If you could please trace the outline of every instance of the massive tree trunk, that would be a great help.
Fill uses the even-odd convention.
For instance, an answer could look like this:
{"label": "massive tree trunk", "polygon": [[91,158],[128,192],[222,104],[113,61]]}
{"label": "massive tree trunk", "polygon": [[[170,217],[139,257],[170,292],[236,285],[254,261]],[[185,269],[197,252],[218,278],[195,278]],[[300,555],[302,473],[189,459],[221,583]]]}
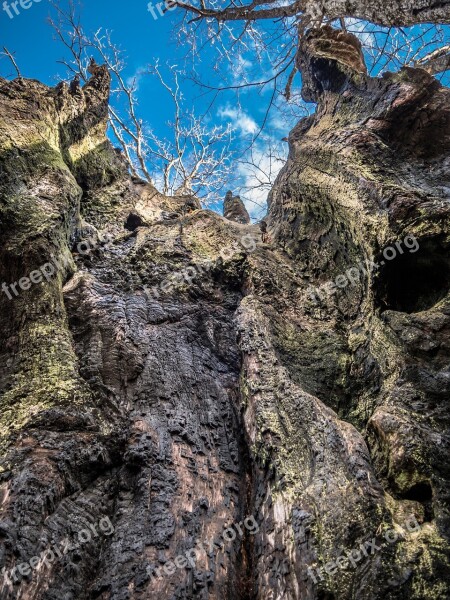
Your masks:
{"label": "massive tree trunk", "polygon": [[450,116],[448,91],[423,70],[408,69],[376,79],[367,77],[357,39],[327,28],[306,37],[299,55],[305,98],[318,102],[317,114],[300,122],[290,136],[290,156],[271,194],[268,220],[270,237],[263,244],[258,226],[236,222],[199,208],[190,197],[165,198],[150,185],[129,177],[122,160],[105,139],[109,77],[100,67],[82,90],[52,89],[28,79],[0,83],[0,196],[0,282],[6,283],[0,296],[1,488],[1,599],[51,600],[124,599],[317,600],[436,599],[450,597],[448,573],[448,363],[450,310],[448,241]]}

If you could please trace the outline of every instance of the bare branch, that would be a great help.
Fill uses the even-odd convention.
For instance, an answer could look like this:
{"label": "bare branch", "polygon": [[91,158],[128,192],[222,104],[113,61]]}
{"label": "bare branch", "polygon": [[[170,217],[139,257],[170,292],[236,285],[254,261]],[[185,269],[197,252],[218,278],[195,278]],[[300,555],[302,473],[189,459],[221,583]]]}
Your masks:
{"label": "bare branch", "polygon": [[414,63],[416,67],[419,67],[434,75],[445,72],[450,69],[450,45],[447,45],[434,51],[423,57]]}
{"label": "bare branch", "polygon": [[297,72],[298,71],[297,66],[294,66],[288,78],[286,85],[284,94],[287,101],[291,100],[292,88],[292,84],[295,76]]}
{"label": "bare branch", "polygon": [[72,59],[70,62],[66,60],[61,61],[67,68],[71,75],[79,76],[82,81],[86,82],[89,77],[89,66],[94,52],[105,63],[117,88],[114,92],[125,98],[126,116],[120,115],[118,109],[109,106],[109,123],[114,135],[122,150],[131,172],[134,176],[139,176],[151,182],[151,177],[146,165],[144,149],[144,137],[142,123],[136,114],[136,101],[133,88],[127,85],[122,76],[122,72],[125,66],[121,56],[121,51],[112,42],[108,31],[103,35],[99,29],[90,39],[84,32],[76,13],[75,5],[71,0],[68,11],[64,11],[57,4],[52,2],[58,16],[58,21],[50,18],[49,22],[55,31],[57,40],[68,50]]}
{"label": "bare branch", "polygon": [[190,23],[205,19],[214,19],[220,22],[229,21],[249,21],[282,19],[295,16],[300,18],[304,23],[313,22],[317,24],[323,19],[333,20],[348,17],[364,19],[373,23],[388,26],[406,26],[422,23],[432,22],[439,23],[450,23],[450,18],[447,3],[424,2],[420,10],[416,8],[416,3],[399,0],[393,0],[383,5],[383,10],[380,10],[380,2],[372,0],[361,0],[351,3],[346,0],[296,0],[290,3],[282,5],[276,0],[253,0],[247,4],[237,0],[233,0],[226,8],[218,7],[216,0],[210,0],[209,5],[202,3],[200,8],[182,0],[178,0],[172,4],[194,15]]}
{"label": "bare branch", "polygon": [[174,5],[196,15],[191,22],[202,19],[213,18],[220,22],[223,21],[248,21],[263,20],[290,17],[297,15],[301,10],[303,3],[301,0],[297,0],[288,6],[275,6],[271,8],[261,9],[257,7],[266,4],[274,4],[277,0],[267,0],[263,2],[253,2],[246,6],[233,6],[220,10],[215,9],[199,8],[190,4],[180,1],[174,2]]}
{"label": "bare branch", "polygon": [[187,193],[196,193],[206,201],[216,200],[214,196],[226,183],[230,173],[230,150],[231,128],[207,127],[202,124],[202,120],[183,108],[178,74],[174,68],[170,69],[173,83],[169,84],[163,76],[158,64],[142,71],[138,75],[154,75],[170,97],[173,105],[174,120],[170,125],[171,137],[169,141],[158,138],[138,115],[137,78],[127,79],[124,75],[125,63],[121,50],[113,43],[110,32],[99,29],[92,35],[86,35],[77,17],[73,2],[69,2],[68,12],[55,5],[58,20],[49,20],[56,33],[57,39],[70,54],[71,60],[62,60],[71,76],[77,75],[85,82],[89,76],[89,65],[94,56],[108,67],[112,80],[111,100],[109,108],[109,123],[112,133],[120,148],[132,174],[150,182],[156,181],[164,194],[171,195],[182,189]]}
{"label": "bare branch", "polygon": [[3,47],[3,54],[8,57],[14,67],[16,72],[19,79],[22,79],[22,77],[18,66],[13,55],[13,54],[10,53],[6,47]]}

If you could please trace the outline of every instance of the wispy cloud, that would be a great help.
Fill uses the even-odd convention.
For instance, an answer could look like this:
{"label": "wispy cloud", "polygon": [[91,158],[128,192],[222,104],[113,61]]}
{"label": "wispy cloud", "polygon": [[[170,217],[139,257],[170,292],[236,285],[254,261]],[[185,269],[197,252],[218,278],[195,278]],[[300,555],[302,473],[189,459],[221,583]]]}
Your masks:
{"label": "wispy cloud", "polygon": [[239,108],[235,108],[229,105],[219,108],[218,115],[222,119],[228,120],[231,122],[233,130],[239,132],[241,136],[255,135],[259,129],[255,120],[243,110]]}
{"label": "wispy cloud", "polygon": [[285,162],[287,157],[287,145],[280,142],[278,138],[266,135],[263,135],[255,144],[244,161],[238,163],[236,172],[240,187],[243,201],[252,219],[255,220],[261,219],[267,211],[267,197],[272,187],[274,182]]}
{"label": "wispy cloud", "polygon": [[353,18],[346,18],[345,21],[347,29],[357,37],[365,47],[369,47],[371,48],[375,47],[375,42],[376,42],[374,34],[368,31],[367,30],[367,23],[357,19]]}
{"label": "wispy cloud", "polygon": [[248,80],[248,76],[249,72],[252,67],[252,62],[244,58],[242,55],[238,54],[230,63],[230,71],[232,79],[234,85],[239,84],[245,84]]}
{"label": "wispy cloud", "polygon": [[129,76],[126,80],[126,83],[129,88],[133,88],[137,91],[139,87],[141,81],[145,76],[149,74],[148,67],[146,66],[142,66],[137,68],[133,75]]}
{"label": "wispy cloud", "polygon": [[284,132],[284,133],[288,132],[290,128],[286,121],[286,120],[281,114],[275,113],[270,119],[270,127],[273,131]]}

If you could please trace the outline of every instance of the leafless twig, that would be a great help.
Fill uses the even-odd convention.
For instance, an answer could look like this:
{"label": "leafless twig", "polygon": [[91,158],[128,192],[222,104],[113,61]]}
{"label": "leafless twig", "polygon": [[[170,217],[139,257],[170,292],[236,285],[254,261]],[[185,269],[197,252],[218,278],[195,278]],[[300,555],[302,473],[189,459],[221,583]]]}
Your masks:
{"label": "leafless twig", "polygon": [[445,72],[450,69],[450,44],[433,51],[415,62],[415,66],[425,69],[429,73],[433,75]]}
{"label": "leafless twig", "polygon": [[[203,124],[203,120],[191,111],[186,111],[183,106],[178,74],[175,68],[168,68],[173,83],[169,84],[163,76],[159,65],[142,69],[133,77],[127,79],[124,74],[126,66],[122,51],[114,43],[110,32],[99,29],[91,35],[86,34],[77,15],[75,4],[71,1],[67,12],[54,3],[57,19],[49,19],[58,40],[69,53],[69,58],[60,61],[67,69],[70,76],[76,75],[85,82],[89,76],[89,65],[95,55],[96,59],[107,66],[112,78],[111,101],[109,108],[109,126],[133,175],[154,183],[167,195],[180,194],[195,194],[207,204],[217,199],[216,194],[226,182],[231,172],[230,159],[231,127],[208,127]],[[162,87],[169,95],[174,109],[174,119],[170,124],[171,138],[167,140],[160,139],[139,116],[137,95],[140,77],[154,75]]]}
{"label": "leafless twig", "polygon": [[5,47],[3,47],[3,52],[2,54],[8,57],[14,67],[16,72],[19,79],[23,79],[13,54]]}

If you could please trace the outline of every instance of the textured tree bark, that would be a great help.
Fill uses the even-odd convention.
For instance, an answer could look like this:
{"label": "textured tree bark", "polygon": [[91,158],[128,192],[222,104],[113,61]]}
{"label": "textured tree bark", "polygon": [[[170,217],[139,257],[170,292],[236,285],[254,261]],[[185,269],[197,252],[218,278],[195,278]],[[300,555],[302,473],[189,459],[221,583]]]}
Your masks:
{"label": "textured tree bark", "polygon": [[0,100],[0,280],[9,286],[0,296],[1,488],[0,556],[2,600],[186,598],[227,600],[414,599],[448,597],[448,441],[449,345],[448,168],[450,137],[449,92],[422,69],[409,69],[374,80],[367,77],[356,38],[325,28],[306,37],[299,56],[306,98],[318,102],[317,114],[300,122],[290,136],[290,156],[271,194],[269,216],[270,244],[262,243],[258,226],[230,221],[181,198],[167,198],[129,175],[105,137],[109,81],[105,69],[99,69],[84,88],[71,93],[64,84],[53,90],[32,80],[1,81]]}
{"label": "textured tree bark", "polygon": [[429,22],[440,23],[448,23],[450,19],[450,2],[446,0],[435,2],[431,0],[394,0],[390,2],[383,0],[304,0],[305,12],[313,17],[324,16],[329,18],[350,17],[356,17],[386,26],[403,26]]}
{"label": "textured tree bark", "polygon": [[290,17],[298,17],[303,25],[306,22],[320,22],[324,19],[355,18],[366,20],[384,26],[406,26],[421,23],[450,23],[450,0],[442,0],[437,2],[430,0],[293,0],[289,3],[281,4],[275,0],[259,0],[251,2],[228,6],[224,8],[208,7],[208,3],[203,3],[200,7],[195,3],[187,2],[183,0],[174,0],[174,5],[195,15],[194,19],[215,19],[220,22],[227,21],[242,21],[271,20]]}

